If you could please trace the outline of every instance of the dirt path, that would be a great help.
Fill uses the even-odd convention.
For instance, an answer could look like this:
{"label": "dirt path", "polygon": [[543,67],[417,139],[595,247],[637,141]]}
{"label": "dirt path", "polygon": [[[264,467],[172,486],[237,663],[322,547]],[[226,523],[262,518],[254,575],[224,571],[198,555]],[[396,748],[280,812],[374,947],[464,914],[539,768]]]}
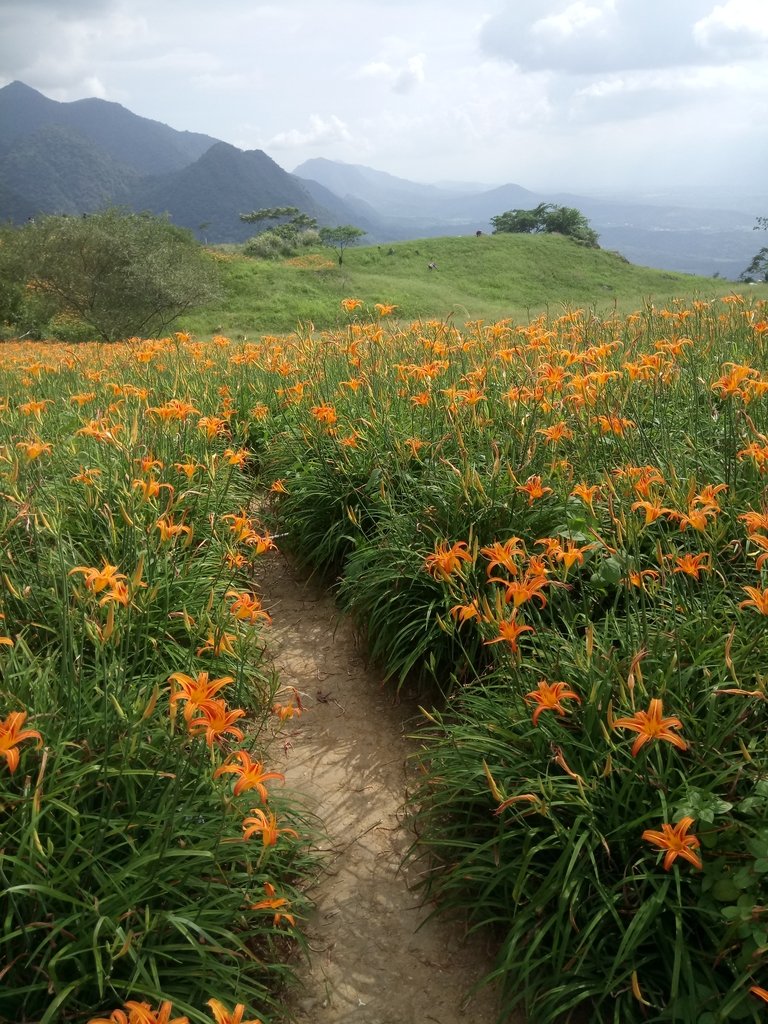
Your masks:
{"label": "dirt path", "polygon": [[312,962],[298,965],[303,988],[293,1001],[299,1021],[329,1024],[496,1024],[496,1000],[487,988],[470,997],[469,990],[490,966],[488,953],[470,940],[465,944],[461,929],[436,919],[421,925],[429,913],[410,890],[400,862],[413,837],[400,823],[406,788],[405,760],[412,743],[405,736],[417,709],[411,705],[392,706],[392,695],[367,668],[357,648],[350,624],[339,616],[329,596],[294,570],[282,555],[272,553],[264,561],[260,584],[264,605],[271,611],[270,648],[283,685],[297,687],[307,710],[299,719],[287,723],[281,738],[289,741],[281,769],[292,792],[304,795],[307,807],[321,818],[330,837],[326,868],[311,895],[317,905],[307,927]]}

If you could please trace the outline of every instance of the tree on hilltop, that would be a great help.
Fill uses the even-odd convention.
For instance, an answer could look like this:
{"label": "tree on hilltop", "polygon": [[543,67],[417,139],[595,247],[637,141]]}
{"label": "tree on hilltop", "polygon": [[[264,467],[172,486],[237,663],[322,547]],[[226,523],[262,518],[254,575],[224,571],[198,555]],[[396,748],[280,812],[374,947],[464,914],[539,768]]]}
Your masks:
{"label": "tree on hilltop", "polygon": [[[759,280],[768,282],[768,246],[763,246],[754,257],[750,264],[741,274],[739,280],[747,282]],[[756,223],[753,230],[768,230],[768,217],[761,216],[756,218]]]}
{"label": "tree on hilltop", "polygon": [[590,227],[588,219],[577,209],[548,203],[542,203],[530,210],[513,209],[491,218],[494,233],[557,233],[562,234],[590,247],[598,248],[598,234]]}
{"label": "tree on hilltop", "polygon": [[319,230],[320,238],[323,244],[337,250],[339,254],[338,261],[340,265],[343,263],[343,253],[346,248],[354,244],[367,233],[363,230],[351,225],[343,225],[334,227],[324,227]]}
{"label": "tree on hilltop", "polygon": [[268,258],[293,255],[303,246],[317,244],[320,238],[317,232],[317,221],[296,207],[286,206],[282,207],[264,208],[239,215],[243,222],[265,225],[264,229],[246,243],[243,251],[247,255]]}

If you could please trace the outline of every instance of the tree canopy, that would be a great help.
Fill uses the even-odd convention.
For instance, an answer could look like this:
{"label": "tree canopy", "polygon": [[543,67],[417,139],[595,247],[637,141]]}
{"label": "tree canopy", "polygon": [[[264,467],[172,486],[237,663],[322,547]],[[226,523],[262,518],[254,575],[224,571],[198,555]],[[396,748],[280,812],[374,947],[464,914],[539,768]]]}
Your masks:
{"label": "tree canopy", "polygon": [[562,234],[590,247],[598,248],[598,235],[590,226],[588,220],[578,209],[549,203],[542,203],[530,210],[514,209],[491,218],[494,233],[557,233]]}
{"label": "tree canopy", "polygon": [[[753,281],[758,280],[768,282],[768,246],[763,246],[756,254],[749,265],[740,276],[740,280],[745,281]],[[753,230],[768,230],[768,217],[761,216],[756,218],[756,223]]]}
{"label": "tree canopy", "polygon": [[45,216],[18,229],[3,232],[1,257],[2,271],[28,299],[12,315],[32,333],[43,331],[52,317],[63,315],[78,320],[83,330],[108,342],[127,337],[160,335],[185,311],[205,304],[217,295],[217,265],[187,230],[172,226],[165,218],[114,208],[84,216]]}
{"label": "tree canopy", "polygon": [[339,264],[343,264],[343,254],[345,249],[351,245],[356,244],[359,239],[367,233],[363,230],[351,225],[342,225],[334,227],[324,227],[319,230],[320,238],[323,244],[337,250],[339,254],[338,259]]}
{"label": "tree canopy", "polygon": [[319,238],[316,219],[292,206],[264,208],[239,215],[243,222],[258,224],[273,223],[247,241],[243,250],[246,255],[267,258],[274,258],[296,254],[302,246],[317,244]]}

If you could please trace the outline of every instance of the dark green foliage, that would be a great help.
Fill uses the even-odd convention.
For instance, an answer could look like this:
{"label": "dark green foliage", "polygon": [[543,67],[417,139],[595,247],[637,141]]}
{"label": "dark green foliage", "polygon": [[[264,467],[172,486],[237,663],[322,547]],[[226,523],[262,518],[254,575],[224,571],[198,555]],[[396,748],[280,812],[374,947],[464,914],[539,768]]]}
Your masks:
{"label": "dark green foliage", "polygon": [[[749,265],[740,276],[740,280],[747,281],[754,281],[756,280],[768,282],[768,246],[764,246],[757,253]],[[764,229],[768,231],[768,217],[758,217],[754,230]]]}
{"label": "dark green foliage", "polygon": [[334,227],[325,227],[320,229],[320,238],[323,244],[337,250],[339,254],[338,261],[340,265],[343,263],[343,256],[344,250],[350,246],[355,244],[366,232],[358,228],[351,225],[343,225]]}
{"label": "dark green foliage", "polygon": [[598,235],[589,225],[587,218],[576,209],[549,203],[541,203],[536,208],[529,210],[514,209],[491,218],[494,233],[555,233],[562,234],[591,247],[598,247]]}
{"label": "dark green foliage", "polygon": [[135,214],[115,207],[87,217],[48,216],[4,236],[3,264],[10,281],[25,287],[32,300],[42,304],[36,327],[40,332],[47,330],[46,317],[57,314],[76,318],[90,335],[109,342],[126,337],[159,335],[183,313],[216,298],[216,265],[187,232],[149,214]]}

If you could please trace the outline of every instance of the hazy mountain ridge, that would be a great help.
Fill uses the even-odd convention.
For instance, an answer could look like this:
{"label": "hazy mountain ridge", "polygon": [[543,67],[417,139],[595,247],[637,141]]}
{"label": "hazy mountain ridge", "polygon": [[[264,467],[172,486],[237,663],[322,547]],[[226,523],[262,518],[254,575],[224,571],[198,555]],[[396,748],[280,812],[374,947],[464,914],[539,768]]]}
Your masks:
{"label": "hazy mountain ridge", "polygon": [[294,168],[294,173],[306,177],[312,176],[341,195],[351,204],[365,204],[369,217],[379,215],[381,232],[396,239],[491,230],[491,217],[513,208],[531,209],[543,201],[577,207],[589,219],[603,247],[617,250],[632,261],[666,269],[710,276],[716,273],[734,279],[743,271],[759,246],[752,231],[759,208],[753,216],[742,209],[726,210],[658,203],[553,192],[535,192],[511,183],[473,193],[410,182],[358,165],[346,165],[323,159],[311,159]]}
{"label": "hazy mountain ridge", "polygon": [[[244,151],[208,136],[180,131],[139,116],[116,104],[94,99],[65,104],[53,101],[23,84],[15,82],[0,90],[0,219],[20,223],[41,213],[83,214],[113,204],[170,215],[174,223],[189,228],[210,242],[241,242],[254,234],[254,227],[241,221],[239,214],[263,207],[296,206],[323,224],[350,223],[356,214],[319,183],[308,187],[260,150]],[[359,225],[373,235],[374,227],[366,222]]]}
{"label": "hazy mountain ridge", "polygon": [[545,201],[576,207],[587,216],[605,248],[618,250],[630,260],[663,269],[736,278],[751,260],[761,241],[752,231],[756,216],[766,213],[765,203],[750,211],[748,197],[740,197],[733,210],[654,200],[655,196],[630,197],[537,192],[512,183],[494,187],[450,182],[440,185],[414,182],[365,166],[318,158],[306,161],[289,174],[261,150],[244,151],[206,135],[181,131],[133,113],[120,105],[95,98],[60,104],[18,81],[0,89],[0,219],[21,223],[38,213],[83,213],[114,203],[167,214],[211,243],[244,241],[255,229],[239,220],[239,213],[268,206],[296,206],[323,224],[353,223],[367,232],[366,243],[491,231],[490,218],[512,208],[531,208]]}

